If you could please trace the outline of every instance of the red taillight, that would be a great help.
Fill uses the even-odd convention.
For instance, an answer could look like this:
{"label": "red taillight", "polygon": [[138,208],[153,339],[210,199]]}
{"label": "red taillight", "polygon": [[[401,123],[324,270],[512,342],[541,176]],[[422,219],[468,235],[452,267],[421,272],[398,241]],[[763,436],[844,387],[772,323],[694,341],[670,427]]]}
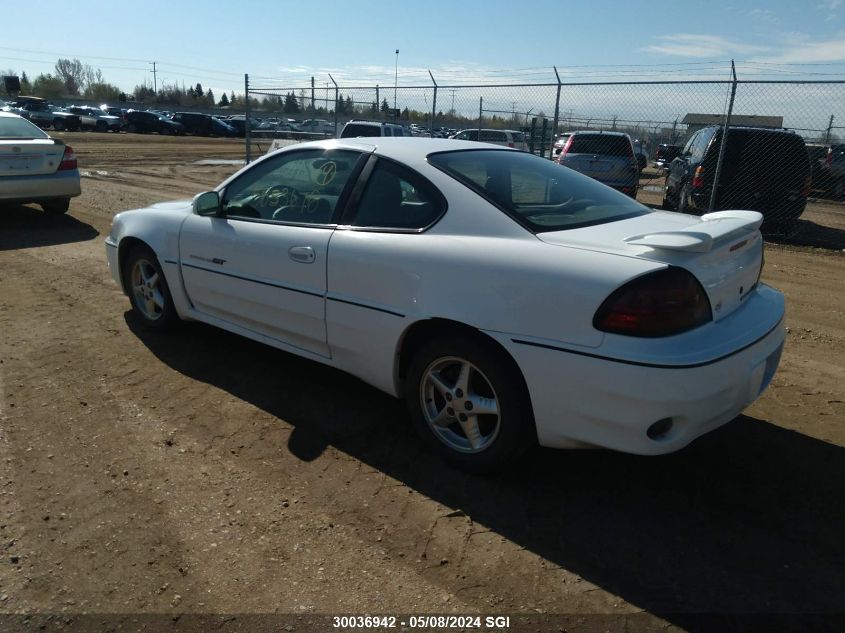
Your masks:
{"label": "red taillight", "polygon": [[832,147],[830,148],[829,148],[825,158],[825,165],[829,167],[832,164],[833,160],[833,151]]}
{"label": "red taillight", "polygon": [[514,143],[512,142],[508,142],[508,147],[510,148],[514,148]]}
{"label": "red taillight", "polygon": [[574,138],[575,137],[571,136],[567,139],[567,141],[564,147],[560,153],[560,158],[562,159],[568,152],[571,146],[574,139]]}
{"label": "red taillight", "polygon": [[694,188],[699,188],[703,187],[704,183],[704,169],[702,166],[698,166],[695,170],[691,185]]}
{"label": "red taillight", "polygon": [[610,333],[641,337],[660,337],[673,335],[692,329],[710,321],[712,317],[710,303],[701,285],[693,275],[684,269],[676,267],[669,268],[640,277],[626,284],[614,292],[604,301],[594,317],[593,324],[596,329]]}
{"label": "red taillight", "polygon": [[69,146],[65,146],[64,153],[60,164],[57,171],[70,170],[77,169],[78,164],[73,148]]}

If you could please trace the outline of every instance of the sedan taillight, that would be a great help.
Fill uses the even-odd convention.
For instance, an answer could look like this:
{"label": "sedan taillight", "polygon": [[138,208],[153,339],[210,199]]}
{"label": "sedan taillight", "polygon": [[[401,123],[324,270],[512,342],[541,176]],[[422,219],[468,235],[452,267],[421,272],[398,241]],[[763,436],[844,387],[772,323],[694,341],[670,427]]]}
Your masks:
{"label": "sedan taillight", "polygon": [[70,170],[77,169],[78,165],[74,150],[71,146],[65,146],[64,153],[60,164],[57,171]]}
{"label": "sedan taillight", "polygon": [[675,266],[665,269],[639,277],[616,290],[602,303],[593,320],[594,328],[605,332],[640,337],[662,337],[681,333],[699,326],[712,320],[711,305],[699,281],[687,270]]}
{"label": "sedan taillight", "polygon": [[704,181],[704,169],[702,166],[698,166],[695,171],[691,184],[692,188],[699,188],[703,187]]}

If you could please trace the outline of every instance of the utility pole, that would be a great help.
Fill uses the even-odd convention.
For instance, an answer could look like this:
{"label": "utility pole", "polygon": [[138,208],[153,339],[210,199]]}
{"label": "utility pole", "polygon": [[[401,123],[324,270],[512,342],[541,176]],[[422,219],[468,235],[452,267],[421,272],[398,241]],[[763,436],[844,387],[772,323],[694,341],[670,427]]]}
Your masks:
{"label": "utility pole", "polygon": [[455,108],[454,103],[455,99],[456,89],[451,89],[451,98],[452,96],[451,105],[451,113],[454,118],[455,115]]}
{"label": "utility pole", "polygon": [[157,61],[153,61],[148,63],[152,65],[152,71],[151,71],[154,77],[154,94],[157,94],[157,72],[156,67]]}
{"label": "utility pole", "polygon": [[315,110],[315,81],[313,75],[311,78],[311,109],[312,115]]}
{"label": "utility pole", "polygon": [[396,58],[395,59],[395,71],[394,94],[394,109],[398,108],[397,107],[397,100],[398,78],[398,66],[399,50],[398,47],[395,51]]}
{"label": "utility pole", "polygon": [[834,119],[834,115],[830,116],[829,124],[826,131],[825,139],[824,144],[827,145],[830,141],[831,132],[833,125]]}

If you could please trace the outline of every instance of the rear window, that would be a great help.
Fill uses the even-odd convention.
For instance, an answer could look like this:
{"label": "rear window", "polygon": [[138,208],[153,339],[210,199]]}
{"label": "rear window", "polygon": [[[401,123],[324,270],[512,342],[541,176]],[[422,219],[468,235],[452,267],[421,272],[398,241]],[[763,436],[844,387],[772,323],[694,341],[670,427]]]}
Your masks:
{"label": "rear window", "polygon": [[556,231],[606,223],[650,213],[649,209],[629,197],[575,171],[534,155],[522,152],[502,150],[464,150],[432,154],[428,158],[429,162],[493,203],[522,225],[534,232]]}
{"label": "rear window", "polygon": [[35,125],[21,117],[0,117],[0,138],[48,138],[48,135]]}
{"label": "rear window", "polygon": [[578,134],[572,136],[571,144],[568,150],[568,154],[597,154],[611,156],[619,156],[630,157],[632,153],[631,143],[627,138],[623,136],[596,134]]}
{"label": "rear window", "polygon": [[376,137],[381,136],[381,126],[357,124],[347,124],[343,130],[341,136],[345,138],[354,137]]}

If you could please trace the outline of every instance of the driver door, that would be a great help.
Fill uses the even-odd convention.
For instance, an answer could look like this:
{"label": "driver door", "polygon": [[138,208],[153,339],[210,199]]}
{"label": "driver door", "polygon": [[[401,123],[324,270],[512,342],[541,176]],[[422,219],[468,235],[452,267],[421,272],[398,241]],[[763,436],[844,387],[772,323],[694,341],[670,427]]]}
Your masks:
{"label": "driver door", "polygon": [[222,211],[219,217],[192,215],[185,220],[180,233],[180,263],[186,291],[194,308],[222,326],[234,325],[305,351],[328,357],[329,351],[326,339],[325,306],[328,243],[334,229],[335,218],[360,167],[361,153],[347,150],[330,151],[316,148],[283,153],[257,163],[221,190]]}

